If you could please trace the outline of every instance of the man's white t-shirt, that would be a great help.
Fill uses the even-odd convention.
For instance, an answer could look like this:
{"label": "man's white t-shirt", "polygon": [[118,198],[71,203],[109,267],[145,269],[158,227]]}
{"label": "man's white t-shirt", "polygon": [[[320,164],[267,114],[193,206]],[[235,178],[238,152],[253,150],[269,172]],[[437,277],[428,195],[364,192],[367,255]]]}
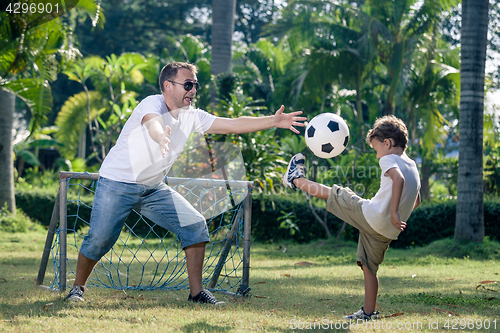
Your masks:
{"label": "man's white t-shirt", "polygon": [[405,179],[398,210],[401,221],[406,222],[412,212],[420,187],[420,179],[416,163],[404,153],[400,156],[393,154],[384,156],[378,161],[381,168],[381,181],[380,188],[373,198],[369,200],[364,199],[362,203],[362,210],[366,220],[375,231],[384,236],[391,239],[397,239],[400,232],[392,225],[390,212],[392,196],[392,179],[385,173],[392,168],[399,168]]}
{"label": "man's white t-shirt", "polygon": [[[212,125],[216,117],[202,110],[190,107],[181,109],[176,120],[172,117],[166,106],[163,94],[157,94],[146,98],[138,104],[124,126],[115,145],[109,152],[103,162],[99,171],[100,176],[116,181],[139,184],[154,185],[160,182],[165,176],[183,149],[191,133],[196,132],[205,133]],[[162,156],[159,144],[152,140],[147,129],[142,123],[143,116],[150,113],[157,114],[162,117],[164,128],[167,124],[171,129],[169,149],[164,159]]]}

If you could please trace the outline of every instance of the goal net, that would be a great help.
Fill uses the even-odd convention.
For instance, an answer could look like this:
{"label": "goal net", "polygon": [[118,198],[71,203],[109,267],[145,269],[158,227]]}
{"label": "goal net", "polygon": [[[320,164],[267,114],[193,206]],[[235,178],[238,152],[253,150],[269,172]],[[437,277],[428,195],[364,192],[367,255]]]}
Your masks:
{"label": "goal net", "polygon": [[[236,295],[246,295],[248,290],[251,213],[251,192],[252,182],[231,180],[192,178],[166,178],[167,184],[183,196],[200,212],[205,216],[211,240],[207,245],[203,268],[203,286],[211,290],[232,293]],[[110,251],[99,261],[88,280],[87,285],[92,286],[119,289],[158,290],[173,290],[189,288],[185,256],[179,241],[174,233],[162,228],[133,210],[126,222],[118,240]],[[54,207],[37,280],[37,285],[42,285],[46,281],[45,287],[62,291],[74,281],[78,253],[83,239],[88,231],[93,197],[99,174],[60,172],[60,187]]]}

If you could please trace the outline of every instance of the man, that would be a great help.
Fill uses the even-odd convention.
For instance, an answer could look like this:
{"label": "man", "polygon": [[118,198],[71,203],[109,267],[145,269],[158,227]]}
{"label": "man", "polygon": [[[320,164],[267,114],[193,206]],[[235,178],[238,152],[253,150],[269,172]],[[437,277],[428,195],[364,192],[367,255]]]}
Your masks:
{"label": "man", "polygon": [[199,86],[196,66],[187,63],[175,62],[165,66],[160,73],[159,82],[162,94],[147,97],[136,107],[124,126],[115,146],[111,149],[102,164],[91,215],[89,231],[82,244],[78,258],[75,281],[72,289],[66,298],[72,301],[82,301],[86,282],[96,264],[114,245],[127,218],[134,206],[138,205],[142,214],[161,226],[174,232],[178,237],[185,252],[190,288],[189,301],[219,305],[225,304],[219,301],[207,290],[202,289],[202,269],[205,251],[205,244],[210,240],[204,217],[199,213],[180,195],[165,184],[163,179],[182,150],[190,134],[196,132],[211,134],[247,133],[276,127],[289,129],[298,134],[298,130],[293,126],[304,126],[305,117],[298,117],[301,111],[285,114],[283,105],[273,116],[228,118],[217,117],[199,109],[193,109],[191,105]]}

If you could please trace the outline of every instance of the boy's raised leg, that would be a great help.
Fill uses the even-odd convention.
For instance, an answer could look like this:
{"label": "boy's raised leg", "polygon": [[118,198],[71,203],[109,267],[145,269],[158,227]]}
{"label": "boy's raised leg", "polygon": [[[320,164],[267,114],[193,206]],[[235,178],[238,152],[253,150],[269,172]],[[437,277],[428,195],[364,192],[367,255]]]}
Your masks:
{"label": "boy's raised leg", "polygon": [[331,189],[331,187],[326,186],[322,184],[314,182],[304,178],[296,178],[294,181],[294,185],[298,188],[315,197],[321,199],[327,200],[329,196]]}
{"label": "boy's raised leg", "polygon": [[283,185],[292,189],[296,189],[294,182],[295,179],[301,178],[305,178],[305,169],[304,165],[305,161],[305,157],[302,153],[298,153],[291,158],[287,168],[287,170],[283,177]]}
{"label": "boy's raised leg", "polygon": [[322,199],[327,199],[330,192],[331,188],[326,186],[306,179],[305,176],[305,169],[304,165],[305,161],[305,157],[302,153],[298,153],[292,157],[288,165],[287,170],[283,177],[283,182],[284,186],[289,187],[293,189],[299,188],[309,194],[315,197]]}

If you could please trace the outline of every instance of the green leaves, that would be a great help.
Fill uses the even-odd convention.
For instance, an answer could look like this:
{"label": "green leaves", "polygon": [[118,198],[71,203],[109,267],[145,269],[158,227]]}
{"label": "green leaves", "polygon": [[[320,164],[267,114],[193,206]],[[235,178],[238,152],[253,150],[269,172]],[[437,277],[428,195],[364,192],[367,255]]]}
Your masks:
{"label": "green leaves", "polygon": [[[61,154],[67,158],[71,159],[76,155],[80,138],[83,131],[85,131],[90,119],[93,120],[105,111],[105,104],[103,100],[103,96],[98,92],[94,91],[90,91],[88,96],[84,91],[71,97],[64,103],[55,121],[58,128],[56,136],[57,139],[64,144],[60,149]],[[90,115],[87,108],[89,102],[90,104]]]}
{"label": "green leaves", "polygon": [[47,81],[25,78],[27,79],[19,79],[15,81],[9,82],[2,86],[2,88],[13,93],[25,102],[32,112],[32,117],[30,126],[31,136],[46,120],[46,115],[52,111],[52,105],[53,101],[50,86]]}
{"label": "green leaves", "polygon": [[296,219],[294,212],[288,212],[281,211],[281,216],[277,218],[277,219],[280,224],[280,228],[283,229],[288,229],[291,236],[293,236],[296,232],[300,232],[300,230],[296,223],[294,222]]}

